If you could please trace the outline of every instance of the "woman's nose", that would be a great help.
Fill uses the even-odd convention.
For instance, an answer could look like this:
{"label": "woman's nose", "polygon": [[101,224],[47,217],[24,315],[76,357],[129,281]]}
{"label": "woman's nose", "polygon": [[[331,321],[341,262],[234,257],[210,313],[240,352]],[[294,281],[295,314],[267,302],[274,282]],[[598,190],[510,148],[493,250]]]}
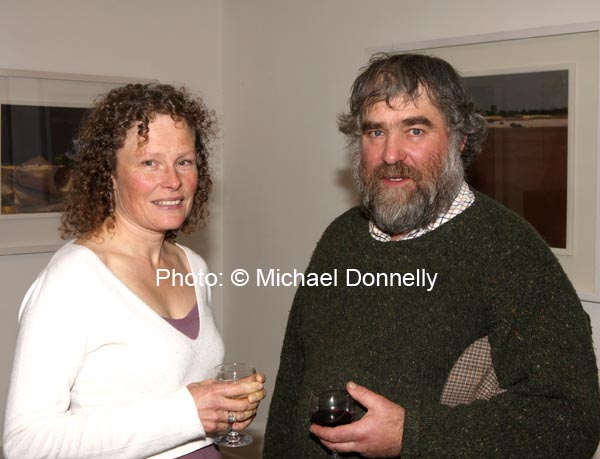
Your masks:
{"label": "woman's nose", "polygon": [[170,167],[165,170],[163,178],[163,186],[168,188],[177,189],[181,186],[181,180],[177,171],[175,167]]}

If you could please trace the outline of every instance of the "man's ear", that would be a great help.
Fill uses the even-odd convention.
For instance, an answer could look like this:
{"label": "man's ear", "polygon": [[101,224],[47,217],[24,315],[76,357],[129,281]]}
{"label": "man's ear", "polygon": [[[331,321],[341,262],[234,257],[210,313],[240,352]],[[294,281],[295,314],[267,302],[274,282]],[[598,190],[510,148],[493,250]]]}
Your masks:
{"label": "man's ear", "polygon": [[462,153],[466,144],[467,138],[468,137],[464,136],[461,141],[460,147],[459,149],[461,153]]}

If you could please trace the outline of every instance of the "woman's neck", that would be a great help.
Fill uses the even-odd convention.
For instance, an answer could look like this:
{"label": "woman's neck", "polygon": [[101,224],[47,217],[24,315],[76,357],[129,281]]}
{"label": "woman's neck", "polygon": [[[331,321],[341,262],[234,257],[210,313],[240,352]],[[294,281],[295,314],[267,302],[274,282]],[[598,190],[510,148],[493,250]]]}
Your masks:
{"label": "woman's neck", "polygon": [[165,234],[157,231],[153,231],[131,224],[125,220],[116,218],[111,225],[107,220],[98,231],[90,238],[78,240],[77,243],[87,246],[97,252],[103,253],[106,257],[112,254],[129,256],[138,259],[146,260],[153,268],[157,268],[161,266],[166,253],[172,246],[165,238]]}

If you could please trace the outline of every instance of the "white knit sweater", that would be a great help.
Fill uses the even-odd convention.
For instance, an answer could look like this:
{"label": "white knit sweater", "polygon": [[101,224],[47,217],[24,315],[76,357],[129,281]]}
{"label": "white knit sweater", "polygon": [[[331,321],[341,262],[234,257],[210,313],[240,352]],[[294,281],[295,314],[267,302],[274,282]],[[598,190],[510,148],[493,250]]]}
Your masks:
{"label": "white knit sweater", "polygon": [[[77,459],[96,458],[175,458],[213,442],[206,437],[186,384],[211,378],[211,368],[222,362],[224,353],[222,340],[214,322],[209,305],[210,294],[207,288],[197,284],[196,292],[200,321],[200,332],[197,340],[192,340],[171,326],[114,276],[91,250],[73,243],[68,243],[57,252],[26,294],[19,316],[20,327],[6,410],[4,433],[4,448],[6,459],[65,458]],[[201,257],[183,246],[193,273],[207,273],[207,267]]]}

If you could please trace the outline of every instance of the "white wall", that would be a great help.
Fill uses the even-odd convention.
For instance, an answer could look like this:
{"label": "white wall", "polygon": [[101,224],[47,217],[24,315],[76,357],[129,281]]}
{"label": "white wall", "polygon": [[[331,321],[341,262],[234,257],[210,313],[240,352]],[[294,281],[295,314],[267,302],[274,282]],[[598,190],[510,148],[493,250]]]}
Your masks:
{"label": "white wall", "polygon": [[[549,3],[544,0],[516,1],[457,0],[452,2],[429,0],[414,2],[403,0],[315,0],[293,1],[269,0],[225,0],[224,5],[224,113],[225,140],[224,265],[228,271],[237,268],[279,268],[283,271],[303,270],[321,233],[329,222],[352,204],[352,193],[348,187],[344,140],[335,127],[336,114],[345,109],[351,83],[367,59],[366,50],[396,44],[600,20],[600,3],[595,0],[576,0],[566,3]],[[294,292],[292,288],[229,287],[224,293],[226,311],[224,323],[230,357],[254,362],[269,375],[271,392],[279,361],[278,357],[286,321]],[[595,341],[600,344],[600,305],[586,304],[595,328]],[[266,421],[267,403],[263,403],[255,428],[260,429]]]}
{"label": "white wall", "polygon": [[[223,155],[217,158],[217,181],[210,227],[192,238],[191,244],[206,256],[213,271],[228,273],[237,268],[274,268],[303,270],[323,229],[333,218],[354,203],[343,142],[335,124],[336,114],[345,108],[349,86],[367,58],[366,50],[399,43],[600,20],[600,4],[595,0],[575,0],[555,7],[546,1],[422,0],[416,3],[403,0],[174,0],[170,2],[139,0],[54,0],[0,0],[0,68],[9,68],[151,78],[188,84],[222,115]],[[252,362],[268,374],[270,392],[277,370],[284,329],[294,291],[290,288],[225,287],[216,290],[218,314],[226,338],[228,358]],[[16,333],[15,314],[26,287],[47,261],[48,254],[0,257],[0,345],[0,413],[4,408],[4,399]],[[258,458],[268,405],[264,402],[253,430],[257,433],[257,444],[238,453],[241,457]],[[600,305],[586,304],[595,328],[595,341],[600,344]]]}

